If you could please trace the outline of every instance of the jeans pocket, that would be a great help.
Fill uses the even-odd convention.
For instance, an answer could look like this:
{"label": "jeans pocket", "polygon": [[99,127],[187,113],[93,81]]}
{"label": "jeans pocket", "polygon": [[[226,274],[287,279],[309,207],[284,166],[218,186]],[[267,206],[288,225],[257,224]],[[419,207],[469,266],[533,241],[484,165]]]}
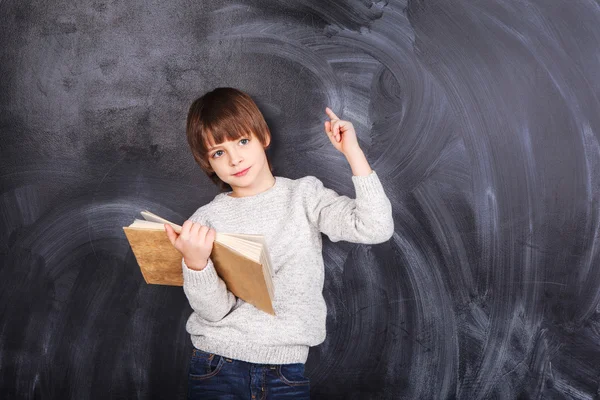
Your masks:
{"label": "jeans pocket", "polygon": [[294,364],[285,364],[277,366],[277,373],[280,380],[287,385],[294,386],[309,385],[310,381],[304,375],[304,364],[300,363]]}
{"label": "jeans pocket", "polygon": [[208,353],[197,349],[194,349],[191,357],[189,373],[189,378],[193,380],[204,380],[212,377],[218,374],[222,368],[225,360],[222,357],[212,353]]}

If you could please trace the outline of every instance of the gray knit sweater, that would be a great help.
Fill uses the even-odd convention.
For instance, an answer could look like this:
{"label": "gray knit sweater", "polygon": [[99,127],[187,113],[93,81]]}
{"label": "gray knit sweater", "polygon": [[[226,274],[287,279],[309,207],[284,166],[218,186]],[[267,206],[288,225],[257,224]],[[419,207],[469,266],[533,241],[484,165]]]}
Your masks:
{"label": "gray knit sweater", "polygon": [[309,347],[323,343],[326,333],[326,305],[322,292],[324,281],[324,268],[321,231],[333,242],[342,240],[356,243],[375,244],[387,241],[394,232],[391,205],[374,170],[368,177],[353,176],[352,180],[355,187],[356,199],[351,199],[323,186],[320,180],[311,176],[295,180],[275,176],[275,185],[268,190],[253,196],[234,198],[225,193],[218,194],[211,202],[197,210],[189,219],[214,228],[217,232],[232,233],[261,234],[265,236],[273,266],[274,299],[273,304],[276,316],[270,315],[235,297],[216,273],[211,260],[202,271],[191,270],[183,263],[184,291],[193,310],[186,327],[195,348],[226,357],[255,363],[274,364],[303,363],[307,360]]}

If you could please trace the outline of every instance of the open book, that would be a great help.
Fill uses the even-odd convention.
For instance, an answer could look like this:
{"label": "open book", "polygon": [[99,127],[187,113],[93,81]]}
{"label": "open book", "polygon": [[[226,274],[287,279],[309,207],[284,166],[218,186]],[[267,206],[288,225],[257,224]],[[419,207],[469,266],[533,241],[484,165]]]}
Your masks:
{"label": "open book", "polygon": [[[229,291],[239,298],[270,314],[275,315],[272,304],[274,293],[271,263],[264,236],[258,235],[223,233],[217,232],[210,257],[213,262],[216,272],[225,283]],[[181,232],[182,227],[147,211],[141,211],[144,220],[136,219],[131,225],[123,228],[140,268],[145,281],[149,284],[155,284],[183,286],[182,257],[180,252],[174,248],[169,240],[164,228],[165,223],[171,225],[177,233]]]}

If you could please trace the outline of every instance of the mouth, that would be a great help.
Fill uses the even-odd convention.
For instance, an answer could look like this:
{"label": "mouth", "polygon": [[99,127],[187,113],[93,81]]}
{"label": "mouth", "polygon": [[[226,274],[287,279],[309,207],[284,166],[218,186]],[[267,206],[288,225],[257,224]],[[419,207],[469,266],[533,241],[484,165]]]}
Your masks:
{"label": "mouth", "polygon": [[246,174],[251,167],[249,167],[237,173],[233,174],[234,176],[239,177],[246,175]]}

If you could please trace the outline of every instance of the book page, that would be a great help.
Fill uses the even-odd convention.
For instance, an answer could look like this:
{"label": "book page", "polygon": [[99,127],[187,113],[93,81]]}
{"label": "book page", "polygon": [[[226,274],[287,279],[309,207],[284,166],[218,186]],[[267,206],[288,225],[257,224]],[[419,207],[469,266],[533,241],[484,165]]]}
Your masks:
{"label": "book page", "polygon": [[260,257],[261,251],[260,247],[256,247],[253,243],[238,239],[225,237],[220,237],[220,240],[216,241],[221,244],[254,261],[260,264]]}
{"label": "book page", "polygon": [[250,254],[245,254],[237,248],[237,244],[234,248],[231,244],[220,242],[222,241],[215,241],[215,243],[219,243],[218,244],[243,257],[252,261],[260,264],[260,255]]}
{"label": "book page", "polygon": [[230,235],[219,235],[215,240],[221,243],[237,249],[239,251],[245,254],[252,255],[256,258],[258,258],[261,252],[262,246],[261,244],[233,237]]}
{"label": "book page", "polygon": [[274,298],[274,287],[272,281],[272,276],[270,264],[267,254],[263,251],[261,254],[261,264],[263,268],[262,270],[265,280],[267,288],[270,298]]}
{"label": "book page", "polygon": [[226,235],[232,237],[239,238],[245,240],[249,240],[258,244],[260,244],[261,252],[261,263],[266,269],[266,273],[273,277],[273,274],[270,255],[268,249],[266,241],[264,235],[248,234],[223,233],[222,235]]}
{"label": "book page", "polygon": [[247,240],[258,243],[262,243],[265,241],[263,240],[264,236],[263,235],[245,234],[225,233],[221,234],[241,239]]}
{"label": "book page", "polygon": [[163,224],[168,224],[172,226],[176,233],[181,233],[181,226],[173,223],[148,211],[146,210],[141,212],[142,215],[146,221],[148,221]]}
{"label": "book page", "polygon": [[156,230],[160,230],[164,231],[164,225],[161,223],[143,220],[137,219],[135,219],[133,223],[128,227],[130,228],[143,229]]}

